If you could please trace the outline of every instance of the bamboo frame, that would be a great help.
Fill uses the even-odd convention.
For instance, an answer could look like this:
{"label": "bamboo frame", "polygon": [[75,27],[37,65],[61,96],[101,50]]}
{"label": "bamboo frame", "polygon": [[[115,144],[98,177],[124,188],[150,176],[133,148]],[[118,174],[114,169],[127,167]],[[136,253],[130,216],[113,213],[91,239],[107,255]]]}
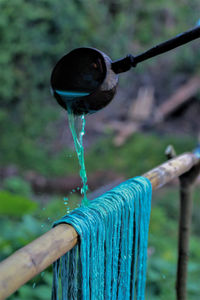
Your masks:
{"label": "bamboo frame", "polygon": [[[61,224],[50,230],[26,246],[20,249],[2,262],[0,264],[0,300],[3,300],[16,291],[17,289],[46,268],[65,253],[74,247],[78,240],[78,236],[75,230],[72,226],[65,224]],[[156,190],[172,180],[187,172],[194,166],[199,163],[200,159],[193,153],[186,153],[170,160],[148,172],[143,175],[151,181],[153,190]]]}

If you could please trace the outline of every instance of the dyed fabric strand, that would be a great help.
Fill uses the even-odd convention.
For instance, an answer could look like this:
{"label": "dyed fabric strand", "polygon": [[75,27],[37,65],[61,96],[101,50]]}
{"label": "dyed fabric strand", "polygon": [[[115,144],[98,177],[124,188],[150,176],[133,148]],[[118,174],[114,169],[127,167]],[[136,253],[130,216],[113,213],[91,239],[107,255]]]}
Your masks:
{"label": "dyed fabric strand", "polygon": [[52,294],[52,300],[58,300],[58,283],[59,271],[61,274],[62,296],[62,300],[123,300],[134,299],[141,300],[145,299],[146,267],[149,223],[150,219],[151,201],[152,188],[149,180],[143,177],[136,177],[125,182],[98,198],[92,201],[88,207],[81,207],[75,210],[58,221],[54,225],[65,223],[71,224],[76,230],[80,237],[80,244],[64,255],[59,265],[59,260],[53,264],[54,274]]}

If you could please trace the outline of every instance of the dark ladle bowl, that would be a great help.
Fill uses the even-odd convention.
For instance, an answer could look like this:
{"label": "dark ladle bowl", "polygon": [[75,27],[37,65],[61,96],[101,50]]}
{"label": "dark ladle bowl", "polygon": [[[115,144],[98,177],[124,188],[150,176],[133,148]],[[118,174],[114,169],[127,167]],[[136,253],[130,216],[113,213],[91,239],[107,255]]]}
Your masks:
{"label": "dark ladle bowl", "polygon": [[79,48],[72,51],[60,59],[54,68],[51,77],[51,85],[53,93],[56,99],[61,106],[69,111],[73,111],[74,114],[78,115],[82,114],[93,113],[105,107],[113,98],[116,91],[118,80],[118,76],[117,74],[128,71],[131,67],[136,67],[137,64],[141,62],[171,50],[200,37],[200,25],[156,46],[137,56],[129,55],[124,58],[113,62],[105,53],[93,48]]}
{"label": "dark ladle bowl", "polygon": [[51,77],[51,87],[54,95],[58,103],[65,109],[73,111],[74,114],[78,115],[82,114],[93,113],[103,108],[113,99],[118,81],[118,75],[111,69],[112,62],[110,58],[102,52],[93,48],[77,48],[60,59],[54,68]]}

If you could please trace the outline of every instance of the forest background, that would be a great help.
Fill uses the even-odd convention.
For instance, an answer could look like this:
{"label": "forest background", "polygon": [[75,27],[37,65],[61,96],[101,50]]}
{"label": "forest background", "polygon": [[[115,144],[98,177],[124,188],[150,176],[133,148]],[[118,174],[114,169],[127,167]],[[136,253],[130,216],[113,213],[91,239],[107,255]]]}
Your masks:
{"label": "forest background", "polygon": [[[105,52],[114,60],[122,57],[129,53],[138,54],[159,42],[163,41],[196,25],[199,18],[200,4],[198,0],[165,1],[161,0],[107,0],[66,0],[11,0],[0,0],[0,179],[0,224],[1,228],[0,243],[0,256],[1,260],[49,229],[54,221],[66,213],[64,199],[68,196],[70,208],[76,207],[80,201],[79,187],[81,183],[78,176],[79,168],[67,122],[67,113],[59,107],[50,93],[49,80],[52,69],[59,58],[74,48],[84,46],[92,46]],[[116,142],[118,137],[117,124],[126,124],[129,119],[128,112],[141,87],[154,88],[154,110],[194,76],[198,76],[200,71],[199,65],[200,59],[199,40],[177,50],[144,63],[128,73],[120,76],[120,82],[116,99],[104,110],[88,117],[86,121],[86,134],[84,138],[86,162],[91,198],[96,190],[104,191],[106,186],[143,173],[165,160],[164,150],[168,144],[173,144],[179,153],[193,149],[197,143],[197,137],[200,131],[200,95],[199,90],[193,97],[189,104],[184,106],[164,122],[137,130],[120,144]],[[147,282],[147,299],[171,300],[175,298],[176,251],[178,216],[178,189],[176,182],[153,195],[152,212],[149,239],[149,251]],[[197,299],[200,294],[199,285],[200,255],[199,249],[200,237],[200,187],[195,189],[188,285],[189,299]],[[9,299],[18,299],[43,300],[50,299],[52,275],[50,267],[13,294]],[[65,187],[70,181],[72,186]]]}

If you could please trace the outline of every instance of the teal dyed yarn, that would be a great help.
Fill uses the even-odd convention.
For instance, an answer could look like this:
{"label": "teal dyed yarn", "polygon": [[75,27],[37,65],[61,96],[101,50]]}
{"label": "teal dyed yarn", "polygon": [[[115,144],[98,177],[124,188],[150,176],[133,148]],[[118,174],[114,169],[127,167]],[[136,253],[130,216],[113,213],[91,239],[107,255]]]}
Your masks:
{"label": "teal dyed yarn", "polygon": [[[152,188],[149,180],[143,177],[136,177],[125,182],[114,188],[95,200],[91,201],[88,207],[80,207],[56,222],[54,226],[61,223],[67,223],[72,225],[80,236],[80,243],[53,264],[53,277],[52,300],[59,300],[59,294],[63,295],[61,300],[123,300],[133,299],[141,300],[145,299],[146,265],[147,257],[148,234],[150,217]],[[59,274],[61,277],[61,283],[62,291],[59,291]]]}

